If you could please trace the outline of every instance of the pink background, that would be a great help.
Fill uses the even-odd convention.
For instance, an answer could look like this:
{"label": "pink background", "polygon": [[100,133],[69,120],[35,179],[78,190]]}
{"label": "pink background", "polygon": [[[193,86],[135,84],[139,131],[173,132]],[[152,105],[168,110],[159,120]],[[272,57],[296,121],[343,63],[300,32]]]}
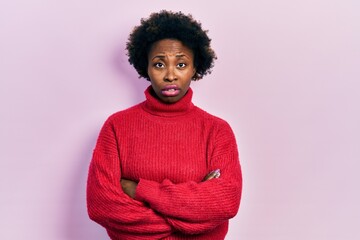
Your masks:
{"label": "pink background", "polygon": [[0,181],[1,239],[99,240],[107,238],[104,230],[88,219],[85,204],[85,188],[89,161],[100,128],[109,114],[133,105],[143,100],[143,91],[149,83],[139,78],[127,61],[124,49],[128,34],[141,18],[161,9],[178,10],[193,14],[209,32],[218,57],[213,73],[201,81],[193,84],[195,104],[210,112],[227,120],[231,125],[237,137],[244,177],[243,197],[239,214],[232,221],[227,239],[264,240],[334,240],[359,239],[360,205],[360,123],[360,66],[360,2],[356,0],[333,0],[289,1],[285,0],[213,1],[184,0],[180,1],[98,1],[13,0],[0,2]]}

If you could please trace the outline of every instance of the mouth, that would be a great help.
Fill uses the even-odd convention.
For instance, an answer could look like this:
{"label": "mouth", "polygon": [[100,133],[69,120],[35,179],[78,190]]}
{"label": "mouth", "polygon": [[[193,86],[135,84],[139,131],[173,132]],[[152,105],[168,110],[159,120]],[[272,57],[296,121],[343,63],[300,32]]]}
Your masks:
{"label": "mouth", "polygon": [[172,97],[177,96],[180,92],[180,88],[179,88],[175,85],[167,85],[169,86],[165,86],[161,91],[162,95],[166,96],[167,97]]}

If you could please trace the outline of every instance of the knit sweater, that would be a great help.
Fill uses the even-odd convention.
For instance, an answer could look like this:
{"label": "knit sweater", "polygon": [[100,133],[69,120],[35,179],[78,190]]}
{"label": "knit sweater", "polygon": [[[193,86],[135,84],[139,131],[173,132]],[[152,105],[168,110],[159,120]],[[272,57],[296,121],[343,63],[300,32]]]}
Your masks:
{"label": "knit sweater", "polygon": [[[185,239],[212,239],[217,240],[224,239],[228,229],[228,221],[237,214],[240,202],[242,186],[242,178],[236,141],[233,133],[228,123],[223,120],[208,113],[195,106],[191,101],[193,92],[190,88],[184,97],[177,102],[172,104],[163,103],[155,97],[151,87],[145,91],[146,101],[110,116],[101,129],[90,165],[87,186],[87,205],[90,218],[105,227],[110,238],[114,240],[123,240],[164,239],[168,240]],[[131,198],[122,191],[120,179],[128,179],[138,182],[135,199]],[[219,168],[222,176],[206,181],[202,181],[209,172]]]}

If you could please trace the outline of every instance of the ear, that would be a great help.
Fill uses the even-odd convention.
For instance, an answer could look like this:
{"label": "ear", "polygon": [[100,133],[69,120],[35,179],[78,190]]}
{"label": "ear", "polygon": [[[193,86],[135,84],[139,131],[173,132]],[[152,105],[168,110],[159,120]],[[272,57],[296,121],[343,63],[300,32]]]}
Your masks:
{"label": "ear", "polygon": [[195,79],[196,69],[197,68],[193,68],[193,74],[192,79]]}

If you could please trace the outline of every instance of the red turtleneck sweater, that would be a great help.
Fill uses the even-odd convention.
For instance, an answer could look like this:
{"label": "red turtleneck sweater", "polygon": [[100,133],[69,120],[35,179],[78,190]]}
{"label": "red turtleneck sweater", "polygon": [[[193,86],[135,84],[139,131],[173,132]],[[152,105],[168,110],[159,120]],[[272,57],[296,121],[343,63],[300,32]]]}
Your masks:
{"label": "red turtleneck sweater", "polygon": [[[89,170],[87,190],[87,205],[90,218],[105,227],[111,239],[115,240],[140,239],[198,239],[212,239],[217,240],[224,239],[227,232],[229,219],[235,216],[239,207],[242,185],[242,180],[237,147],[234,135],[229,125],[223,120],[209,114],[197,107],[191,102],[192,96],[191,88],[184,97],[174,104],[165,104],[154,97],[150,86],[145,92],[146,100],[139,104],[123,111],[118,112],[109,117],[101,131],[93,155]],[[132,180],[138,182],[135,199],[132,199],[123,192],[120,182],[121,178]],[[211,171],[219,168],[222,175],[218,178],[202,182],[203,178]]]}

